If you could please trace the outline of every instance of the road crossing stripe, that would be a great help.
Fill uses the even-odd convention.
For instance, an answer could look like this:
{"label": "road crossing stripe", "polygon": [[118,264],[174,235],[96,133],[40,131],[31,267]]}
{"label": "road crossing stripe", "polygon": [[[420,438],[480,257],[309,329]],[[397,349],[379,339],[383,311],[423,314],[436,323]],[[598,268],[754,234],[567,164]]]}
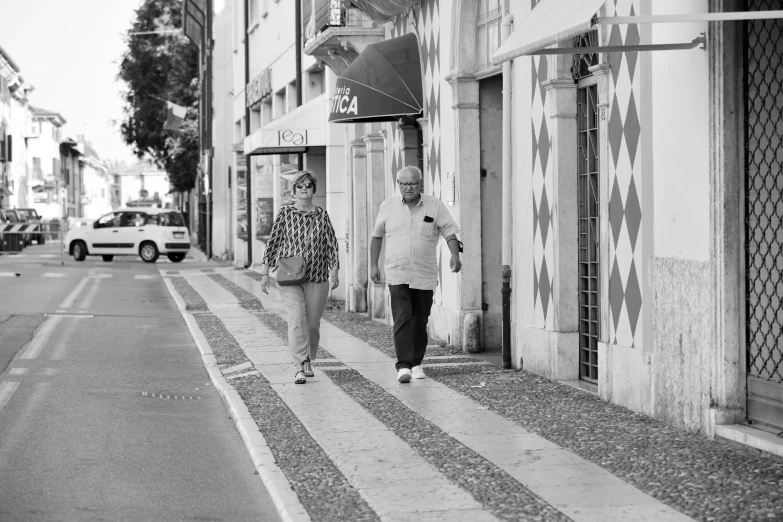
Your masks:
{"label": "road crossing stripe", "polygon": [[45,273],[40,277],[49,278],[60,278],[65,277],[65,274],[63,273]]}
{"label": "road crossing stripe", "polygon": [[0,412],[3,408],[7,403],[13,394],[20,383],[16,381],[6,381],[1,383],[0,384]]}
{"label": "road crossing stripe", "polygon": [[151,275],[144,275],[139,274],[135,275],[134,279],[140,280],[144,280],[157,279],[158,277],[159,276]]}
{"label": "road crossing stripe", "polygon": [[10,375],[24,375],[28,370],[28,368],[11,368],[9,372]]}
{"label": "road crossing stripe", "polygon": [[43,326],[38,330],[20,358],[21,359],[36,359],[40,353],[52,334],[54,330],[61,321],[61,317],[56,316],[45,319]]}
{"label": "road crossing stripe", "polygon": [[82,290],[89,280],[89,276],[82,279],[77,285],[74,289],[65,299],[62,303],[59,308],[62,309],[68,309],[75,300],[78,295]]}

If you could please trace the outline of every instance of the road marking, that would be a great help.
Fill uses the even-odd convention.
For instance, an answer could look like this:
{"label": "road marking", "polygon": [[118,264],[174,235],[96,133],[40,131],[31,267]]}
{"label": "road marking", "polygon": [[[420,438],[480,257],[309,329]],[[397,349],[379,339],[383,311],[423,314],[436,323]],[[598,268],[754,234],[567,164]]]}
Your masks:
{"label": "road marking", "polygon": [[20,383],[15,381],[7,381],[0,383],[0,412],[3,408],[8,402]]}
{"label": "road marking", "polygon": [[41,370],[41,375],[46,376],[53,376],[60,372],[60,368],[43,368],[45,369]]}
{"label": "road marking", "polygon": [[113,276],[113,274],[97,274],[90,276],[95,279],[103,279],[112,278]]}
{"label": "road marking", "polygon": [[17,277],[21,275],[22,274],[11,272],[0,272],[0,277]]}
{"label": "road marking", "polygon": [[62,309],[66,309],[70,307],[89,280],[91,278],[88,276],[82,279],[77,285],[72,292],[68,295],[59,308]]}
{"label": "road marking", "polygon": [[45,273],[40,277],[49,278],[61,278],[65,277],[65,274],[63,273]]}
{"label": "road marking", "polygon": [[24,375],[28,370],[28,368],[13,368],[9,371],[10,375]]}
{"label": "road marking", "polygon": [[138,274],[134,276],[134,279],[141,280],[147,280],[156,279],[159,277],[155,275],[144,275]]}
{"label": "road marking", "polygon": [[91,305],[95,298],[99,290],[100,286],[101,278],[96,279],[86,296],[83,299],[79,306],[79,309],[84,310],[88,309]]}
{"label": "road marking", "polygon": [[62,321],[60,316],[47,318],[44,322],[43,326],[39,328],[32,340],[29,344],[20,358],[21,359],[35,359],[40,353],[47,341],[48,341],[57,325]]}

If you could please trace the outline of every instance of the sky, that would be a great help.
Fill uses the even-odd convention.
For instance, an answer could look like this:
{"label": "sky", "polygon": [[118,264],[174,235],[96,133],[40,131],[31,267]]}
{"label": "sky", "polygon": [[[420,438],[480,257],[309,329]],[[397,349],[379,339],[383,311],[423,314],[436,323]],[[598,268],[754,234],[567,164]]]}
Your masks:
{"label": "sky", "polygon": [[67,135],[84,134],[91,141],[102,159],[133,160],[132,152],[123,142],[117,127],[112,127],[111,120],[122,120],[122,102],[120,94],[124,87],[116,78],[120,59],[125,48],[123,33],[130,27],[141,0],[0,0],[0,45],[20,69],[25,82],[36,88],[28,97],[32,105],[59,112],[67,121],[65,129]]}

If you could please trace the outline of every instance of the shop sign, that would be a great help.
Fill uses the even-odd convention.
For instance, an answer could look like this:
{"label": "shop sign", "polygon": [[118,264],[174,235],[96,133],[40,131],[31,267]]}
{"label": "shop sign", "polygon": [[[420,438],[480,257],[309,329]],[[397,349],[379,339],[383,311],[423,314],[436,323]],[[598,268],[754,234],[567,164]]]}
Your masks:
{"label": "shop sign", "polygon": [[271,68],[266,68],[254,79],[249,82],[246,87],[246,107],[251,107],[257,103],[272,92],[271,79]]}

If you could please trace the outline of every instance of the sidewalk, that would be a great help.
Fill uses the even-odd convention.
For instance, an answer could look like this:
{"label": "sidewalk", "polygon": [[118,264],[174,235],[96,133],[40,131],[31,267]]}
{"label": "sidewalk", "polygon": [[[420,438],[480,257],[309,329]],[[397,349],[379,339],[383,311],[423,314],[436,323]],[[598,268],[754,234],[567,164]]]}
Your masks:
{"label": "sidewalk", "polygon": [[283,308],[276,291],[264,296],[254,273],[229,267],[200,268],[168,265],[160,270],[189,323],[216,385],[222,392],[261,476],[284,520],[442,520],[446,521],[521,520],[625,521],[636,520],[780,520],[783,516],[783,461],[765,458],[673,428],[601,401],[593,396],[527,373],[510,371],[444,347],[432,346],[423,365],[429,377],[403,385],[396,382],[390,328],[352,313],[327,313],[322,324],[321,350],[313,368],[317,374],[304,385],[293,385],[294,369],[286,343],[287,334]]}

